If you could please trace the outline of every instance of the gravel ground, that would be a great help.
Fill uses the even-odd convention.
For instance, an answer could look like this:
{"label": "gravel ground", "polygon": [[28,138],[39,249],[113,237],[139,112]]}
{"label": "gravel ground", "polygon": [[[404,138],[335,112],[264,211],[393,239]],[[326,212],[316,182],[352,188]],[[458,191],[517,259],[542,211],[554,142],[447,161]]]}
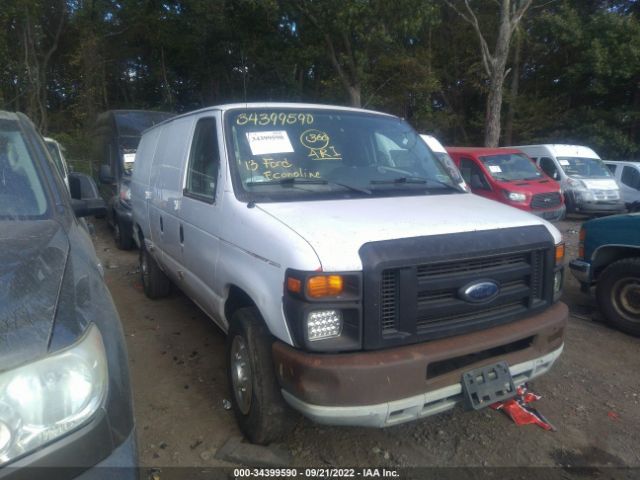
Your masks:
{"label": "gravel ground", "polygon": [[[557,432],[547,432],[536,426],[517,426],[498,411],[467,412],[459,409],[420,421],[385,429],[323,427],[301,418],[284,446],[291,454],[291,467],[363,466],[562,466],[567,467],[640,466],[640,340],[612,329],[602,323],[592,296],[581,294],[573,277],[567,272],[563,299],[572,311],[563,354],[550,373],[533,382],[532,390],[543,396],[536,406],[556,428]],[[139,279],[137,251],[122,252],[116,249],[105,223],[97,220],[95,243],[97,252],[105,267],[105,277],[119,311],[126,334],[132,374],[141,466],[146,467],[186,466],[205,467],[232,465],[215,458],[215,454],[229,438],[240,435],[231,411],[224,408],[225,400],[229,398],[224,369],[224,335],[189,299],[177,291],[165,300],[151,301],[144,296]],[[579,226],[583,219],[574,218],[557,224],[567,243],[567,260],[576,257]]]}

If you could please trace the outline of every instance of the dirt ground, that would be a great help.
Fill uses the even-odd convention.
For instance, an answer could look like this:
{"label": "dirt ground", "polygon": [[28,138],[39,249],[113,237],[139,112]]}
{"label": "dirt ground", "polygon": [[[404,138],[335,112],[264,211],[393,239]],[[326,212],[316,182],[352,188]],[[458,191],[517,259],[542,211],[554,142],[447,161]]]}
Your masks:
{"label": "dirt ground", "polygon": [[[602,323],[592,296],[581,294],[575,281],[567,270],[564,299],[572,311],[564,352],[552,371],[532,383],[532,390],[543,396],[536,406],[558,430],[550,433],[534,425],[518,427],[500,412],[489,410],[470,412],[459,409],[420,421],[384,429],[321,427],[301,417],[285,445],[292,456],[291,467],[358,466],[561,466],[565,467],[640,466],[640,340],[612,329]],[[141,464],[145,467],[187,466],[206,467],[232,465],[216,459],[215,454],[230,437],[240,435],[231,411],[224,408],[229,397],[224,368],[224,335],[189,299],[175,290],[167,300],[151,301],[144,296],[139,279],[137,250],[125,252],[116,249],[104,221],[96,221],[96,250],[105,268],[105,275],[126,332],[132,375]],[[574,218],[557,224],[567,243],[567,260],[576,257],[579,225],[584,219]]]}

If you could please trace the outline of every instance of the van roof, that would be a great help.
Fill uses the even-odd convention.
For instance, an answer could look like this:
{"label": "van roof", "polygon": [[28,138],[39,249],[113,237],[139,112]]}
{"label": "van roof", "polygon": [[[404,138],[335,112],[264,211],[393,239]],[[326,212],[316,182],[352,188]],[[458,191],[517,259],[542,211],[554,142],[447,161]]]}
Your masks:
{"label": "van roof", "polygon": [[501,147],[497,148],[481,147],[451,147],[447,146],[446,148],[449,153],[455,153],[473,155],[475,154],[480,155],[494,155],[510,153],[523,153],[522,151],[514,147]]}
{"label": "van roof", "polygon": [[285,102],[242,102],[211,106],[188,112],[181,114],[163,121],[149,128],[145,132],[157,127],[178,119],[192,115],[210,111],[220,111],[224,113],[229,110],[238,109],[278,108],[326,110],[336,110],[374,114],[393,118],[397,118],[396,116],[383,112],[359,108],[333,105],[307,103]]}
{"label": "van roof", "polygon": [[593,158],[599,159],[600,158],[594,150],[586,146],[567,144],[540,144],[536,145],[523,145],[510,147],[514,148],[526,150],[530,148],[536,148],[543,147],[547,149],[547,151],[556,156],[578,157]]}
{"label": "van roof", "polygon": [[640,165],[640,160],[603,160],[604,163],[609,164],[623,164]]}

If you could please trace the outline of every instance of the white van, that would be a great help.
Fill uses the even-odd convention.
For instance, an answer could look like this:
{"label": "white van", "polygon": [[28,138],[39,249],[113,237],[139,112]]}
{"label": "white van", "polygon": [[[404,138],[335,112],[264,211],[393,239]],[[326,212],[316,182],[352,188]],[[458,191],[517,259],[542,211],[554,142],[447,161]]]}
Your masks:
{"label": "white van", "polygon": [[598,155],[591,148],[577,145],[546,144],[538,145],[512,146],[522,151],[532,158],[547,175],[559,182],[564,193],[567,212],[592,213],[616,213],[623,212],[625,208],[618,185],[613,177]]}
{"label": "white van", "polygon": [[281,437],[292,422],[291,407],[319,423],[386,427],[448,410],[461,401],[474,410],[515,394],[515,387],[547,371],[562,352],[568,309],[559,299],[562,284],[564,247],[559,230],[538,217],[464,192],[446,168],[406,122],[392,115],[357,109],[308,104],[244,103],[207,108],[173,118],[146,130],[139,145],[132,180],[132,200],[135,238],[139,245],[141,273],[145,294],[154,299],[168,294],[171,282],[186,293],[227,335],[228,376],[233,409],[242,431],[252,442],[267,443]]}
{"label": "white van", "polygon": [[625,203],[629,208],[629,204],[633,204],[633,209],[640,207],[640,162],[634,161],[615,161],[605,160],[604,162],[607,166],[617,181],[620,186],[622,197]]}

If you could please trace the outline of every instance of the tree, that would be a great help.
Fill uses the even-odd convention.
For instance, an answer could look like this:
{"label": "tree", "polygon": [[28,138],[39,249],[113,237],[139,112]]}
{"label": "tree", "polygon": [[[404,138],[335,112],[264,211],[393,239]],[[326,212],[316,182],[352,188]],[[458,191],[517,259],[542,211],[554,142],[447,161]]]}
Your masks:
{"label": "tree", "polygon": [[501,127],[501,112],[503,97],[503,87],[506,76],[510,72],[506,69],[511,39],[522,18],[531,5],[533,0],[499,0],[499,25],[494,49],[492,53],[482,29],[476,13],[470,4],[470,0],[464,0],[465,11],[459,8],[449,0],[444,1],[452,8],[467,22],[472,26],[478,40],[480,48],[482,63],[489,80],[489,89],[486,106],[484,144],[488,147],[496,147],[499,143]]}

